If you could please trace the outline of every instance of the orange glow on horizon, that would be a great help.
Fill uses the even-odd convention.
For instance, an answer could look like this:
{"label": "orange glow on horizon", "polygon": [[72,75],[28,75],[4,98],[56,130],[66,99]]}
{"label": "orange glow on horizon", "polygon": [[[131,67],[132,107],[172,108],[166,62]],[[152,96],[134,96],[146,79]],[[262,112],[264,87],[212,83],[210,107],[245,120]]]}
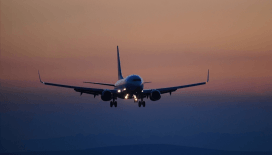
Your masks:
{"label": "orange glow on horizon", "polygon": [[[113,2],[109,1],[69,1],[63,2],[51,0],[43,1],[34,1],[30,0],[20,1],[1,1],[1,27],[0,31],[1,46],[0,65],[1,69],[0,80],[9,83],[16,81],[26,82],[30,81],[35,82],[39,79],[36,71],[40,70],[42,79],[49,82],[57,82],[75,85],[83,85],[82,82],[87,80],[97,82],[116,83],[117,77],[116,45],[119,45],[123,77],[132,74],[138,74],[146,81],[153,81],[144,87],[155,88],[180,85],[206,81],[207,70],[210,69],[210,81],[207,85],[188,89],[190,90],[229,91],[239,90],[255,94],[264,94],[271,93],[272,65],[272,16],[271,12],[272,1],[268,0],[259,1],[255,0],[225,1],[210,0],[206,1],[197,0],[191,1],[181,1],[175,0],[170,2],[162,0],[156,1],[132,1],[118,0]],[[37,83],[29,83],[28,87],[36,87]],[[93,86],[84,84],[84,86]]]}

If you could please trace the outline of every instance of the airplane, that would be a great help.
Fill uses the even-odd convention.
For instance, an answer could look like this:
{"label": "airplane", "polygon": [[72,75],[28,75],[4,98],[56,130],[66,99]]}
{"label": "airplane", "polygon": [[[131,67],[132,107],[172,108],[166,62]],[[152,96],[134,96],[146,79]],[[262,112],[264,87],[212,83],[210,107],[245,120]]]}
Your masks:
{"label": "airplane", "polygon": [[142,100],[145,98],[149,99],[147,98],[149,97],[151,101],[156,101],[160,99],[161,98],[161,94],[169,93],[170,94],[178,89],[196,86],[207,84],[209,81],[209,71],[208,69],[207,81],[198,83],[191,84],[172,87],[161,88],[155,89],[144,89],[144,84],[149,83],[151,82],[144,82],[142,78],[138,75],[133,74],[123,78],[122,73],[118,45],[117,48],[117,57],[118,77],[118,81],[114,84],[105,83],[89,82],[83,82],[86,83],[102,85],[111,86],[114,88],[112,89],[102,89],[96,88],[82,87],[74,86],[59,84],[44,82],[41,79],[39,71],[38,71],[40,83],[47,85],[67,88],[71,88],[78,92],[79,92],[81,96],[84,92],[86,94],[90,94],[94,95],[94,98],[99,95],[100,95],[102,100],[105,101],[110,101],[110,107],[117,107],[117,98],[124,99],[134,99],[134,102],[138,102],[138,106],[141,107],[141,106],[145,107],[145,101]]}

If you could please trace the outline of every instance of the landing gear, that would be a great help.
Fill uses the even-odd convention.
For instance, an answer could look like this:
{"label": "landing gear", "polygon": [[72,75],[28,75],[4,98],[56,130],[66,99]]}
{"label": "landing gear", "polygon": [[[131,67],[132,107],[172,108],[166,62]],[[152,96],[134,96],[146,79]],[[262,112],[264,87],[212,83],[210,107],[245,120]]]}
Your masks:
{"label": "landing gear", "polygon": [[141,104],[144,108],[145,106],[145,101],[139,101],[138,104],[139,107],[141,107]]}
{"label": "landing gear", "polygon": [[142,97],[141,96],[141,101],[138,102],[138,106],[141,107],[141,104],[144,108],[145,106],[145,100],[144,102]]}
{"label": "landing gear", "polygon": [[114,104],[114,107],[117,107],[117,101],[110,101],[110,106],[111,108]]}

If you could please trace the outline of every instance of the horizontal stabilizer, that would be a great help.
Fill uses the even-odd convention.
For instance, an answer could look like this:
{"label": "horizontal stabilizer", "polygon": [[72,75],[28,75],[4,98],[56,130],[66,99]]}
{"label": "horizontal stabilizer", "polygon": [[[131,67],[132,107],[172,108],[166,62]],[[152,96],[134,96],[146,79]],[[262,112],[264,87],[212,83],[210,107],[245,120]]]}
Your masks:
{"label": "horizontal stabilizer", "polygon": [[84,83],[88,83],[101,85],[114,86],[116,85],[112,84],[104,83],[90,82],[82,82]]}
{"label": "horizontal stabilizer", "polygon": [[152,82],[145,82],[142,84],[150,83]]}

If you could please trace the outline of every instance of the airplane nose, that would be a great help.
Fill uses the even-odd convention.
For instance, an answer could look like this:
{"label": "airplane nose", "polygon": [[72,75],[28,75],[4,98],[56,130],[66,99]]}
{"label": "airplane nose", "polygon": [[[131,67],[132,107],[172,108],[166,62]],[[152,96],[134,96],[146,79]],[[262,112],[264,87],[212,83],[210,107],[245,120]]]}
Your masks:
{"label": "airplane nose", "polygon": [[140,92],[142,89],[142,85],[130,85],[126,88],[130,91],[135,91]]}

